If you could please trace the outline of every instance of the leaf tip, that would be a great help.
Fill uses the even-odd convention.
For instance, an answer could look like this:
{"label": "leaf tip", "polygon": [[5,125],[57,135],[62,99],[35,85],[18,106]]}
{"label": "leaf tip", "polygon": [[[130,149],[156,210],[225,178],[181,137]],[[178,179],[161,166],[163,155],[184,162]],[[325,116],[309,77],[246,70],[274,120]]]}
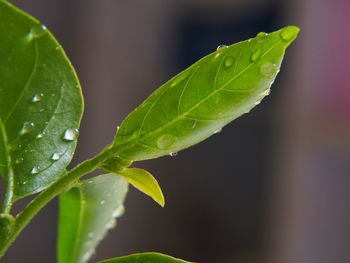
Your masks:
{"label": "leaf tip", "polygon": [[292,43],[298,35],[300,31],[300,28],[296,26],[292,25],[290,25],[281,29],[280,36],[283,41],[290,43]]}
{"label": "leaf tip", "polygon": [[159,200],[155,200],[163,209],[165,206],[165,200],[164,196],[162,192],[160,192],[160,197],[156,199],[158,199]]}

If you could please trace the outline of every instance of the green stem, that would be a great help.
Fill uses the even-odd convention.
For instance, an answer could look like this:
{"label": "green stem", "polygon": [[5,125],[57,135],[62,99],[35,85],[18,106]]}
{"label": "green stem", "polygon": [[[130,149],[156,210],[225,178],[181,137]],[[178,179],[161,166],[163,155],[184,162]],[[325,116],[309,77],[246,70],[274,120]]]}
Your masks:
{"label": "green stem", "polygon": [[41,193],[28,204],[16,218],[14,229],[10,236],[9,236],[5,242],[0,242],[0,259],[10,246],[35,215],[49,202],[54,198],[63,192],[68,190],[74,186],[79,179],[81,177],[94,170],[98,168],[101,163],[105,160],[111,157],[112,151],[108,150],[100,152],[102,153],[93,158],[85,161],[80,164],[70,171],[64,176]]}
{"label": "green stem", "polygon": [[13,198],[13,193],[14,183],[13,172],[12,168],[9,168],[7,174],[6,192],[4,201],[2,209],[2,213],[5,214],[9,214],[12,206]]}

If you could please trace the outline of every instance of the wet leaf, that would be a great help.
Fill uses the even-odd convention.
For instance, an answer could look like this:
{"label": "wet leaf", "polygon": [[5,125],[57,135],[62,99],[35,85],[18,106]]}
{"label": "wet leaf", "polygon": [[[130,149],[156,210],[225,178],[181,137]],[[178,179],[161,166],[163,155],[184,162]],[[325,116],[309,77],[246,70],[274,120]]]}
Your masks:
{"label": "wet leaf", "polygon": [[76,141],[83,109],[83,102],[80,86],[75,73],[63,50],[48,30],[36,20],[4,1],[0,1],[0,58],[0,172],[6,183],[13,179],[13,191],[16,199],[38,192],[46,188],[59,178],[70,161],[76,146]]}
{"label": "wet leaf", "polygon": [[167,82],[158,89],[125,119],[118,130],[113,145],[115,154],[121,158],[136,161],[154,158],[177,152],[200,142],[219,131],[230,122],[243,114],[248,112],[270,93],[270,87],[279,71],[286,48],[293,42],[300,30],[294,26],[289,26],[270,34],[260,33],[254,38],[228,46],[221,46],[214,52],[203,58]]}
{"label": "wet leaf", "polygon": [[123,213],[124,207],[123,205],[128,188],[128,184],[124,179],[113,174],[101,175],[85,181],[78,187],[74,188],[60,196],[59,205],[58,247],[58,263],[82,263],[87,262],[95,250],[100,241],[104,238],[108,230],[114,227],[116,222],[116,218],[120,217]]}

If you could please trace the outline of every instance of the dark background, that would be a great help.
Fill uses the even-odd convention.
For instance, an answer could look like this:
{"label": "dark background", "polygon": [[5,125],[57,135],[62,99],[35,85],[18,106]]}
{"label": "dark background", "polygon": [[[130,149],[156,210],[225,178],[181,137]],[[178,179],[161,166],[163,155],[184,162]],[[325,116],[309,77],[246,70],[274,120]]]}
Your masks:
{"label": "dark background", "polygon": [[[250,113],[224,128],[221,133],[194,147],[180,153],[175,157],[168,157],[137,164],[150,170],[159,180],[167,200],[164,210],[132,188],[127,198],[125,215],[118,221],[118,225],[100,245],[93,260],[103,259],[135,252],[158,251],[197,262],[234,263],[346,263],[350,262],[350,177],[350,75],[349,26],[350,2],[346,0],[321,1],[311,0],[280,1],[276,0],[200,0],[179,1],[149,0],[145,1],[89,0],[43,0],[11,1],[43,22],[62,44],[76,69],[84,92],[86,105],[77,152],[73,164],[92,156],[112,141],[117,126],[129,112],[166,80],[206,54],[212,52],[220,44],[230,44],[253,36],[260,31],[272,31],[289,24],[297,24],[302,30],[297,40],[288,50],[281,72],[272,89],[272,94]],[[39,214],[17,240],[1,261],[5,263],[30,262],[55,262],[55,249],[57,205],[55,200]]]}

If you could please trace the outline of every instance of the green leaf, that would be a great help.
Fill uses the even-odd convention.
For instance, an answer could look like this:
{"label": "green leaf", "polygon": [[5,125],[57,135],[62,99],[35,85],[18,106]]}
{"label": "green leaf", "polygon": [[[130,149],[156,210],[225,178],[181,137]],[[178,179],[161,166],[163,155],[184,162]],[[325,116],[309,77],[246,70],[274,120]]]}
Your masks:
{"label": "green leaf", "polygon": [[13,170],[13,185],[14,199],[18,199],[43,190],[59,178],[70,161],[76,146],[77,131],[79,127],[83,109],[83,101],[79,82],[73,69],[63,50],[48,30],[36,20],[5,1],[0,1],[0,101],[0,172],[6,183],[10,184]]}
{"label": "green leaf", "polygon": [[118,175],[122,176],[127,181],[136,188],[142,192],[149,196],[161,206],[164,207],[165,203],[165,200],[161,189],[157,181],[148,171],[138,168],[126,168],[126,169],[119,171]]}
{"label": "green leaf", "polygon": [[118,130],[113,145],[115,154],[123,158],[135,161],[154,158],[177,152],[200,142],[221,129],[230,122],[243,114],[248,112],[270,93],[270,87],[279,71],[285,50],[297,36],[299,29],[294,26],[289,26],[270,34],[260,33],[254,38],[227,47],[222,45],[216,51],[200,60],[164,84],[130,114],[125,119]]}
{"label": "green leaf", "polygon": [[128,188],[128,184],[124,179],[113,174],[101,175],[85,181],[79,187],[73,188],[59,197],[59,214],[58,237],[58,263],[80,263],[87,262],[98,244],[104,237],[109,229],[115,226],[116,218],[122,216],[124,209],[123,205]]}
{"label": "green leaf", "polygon": [[158,253],[150,252],[148,253],[140,253],[122,257],[106,260],[99,262],[100,263],[190,263],[190,262],[178,259],[165,255]]}

